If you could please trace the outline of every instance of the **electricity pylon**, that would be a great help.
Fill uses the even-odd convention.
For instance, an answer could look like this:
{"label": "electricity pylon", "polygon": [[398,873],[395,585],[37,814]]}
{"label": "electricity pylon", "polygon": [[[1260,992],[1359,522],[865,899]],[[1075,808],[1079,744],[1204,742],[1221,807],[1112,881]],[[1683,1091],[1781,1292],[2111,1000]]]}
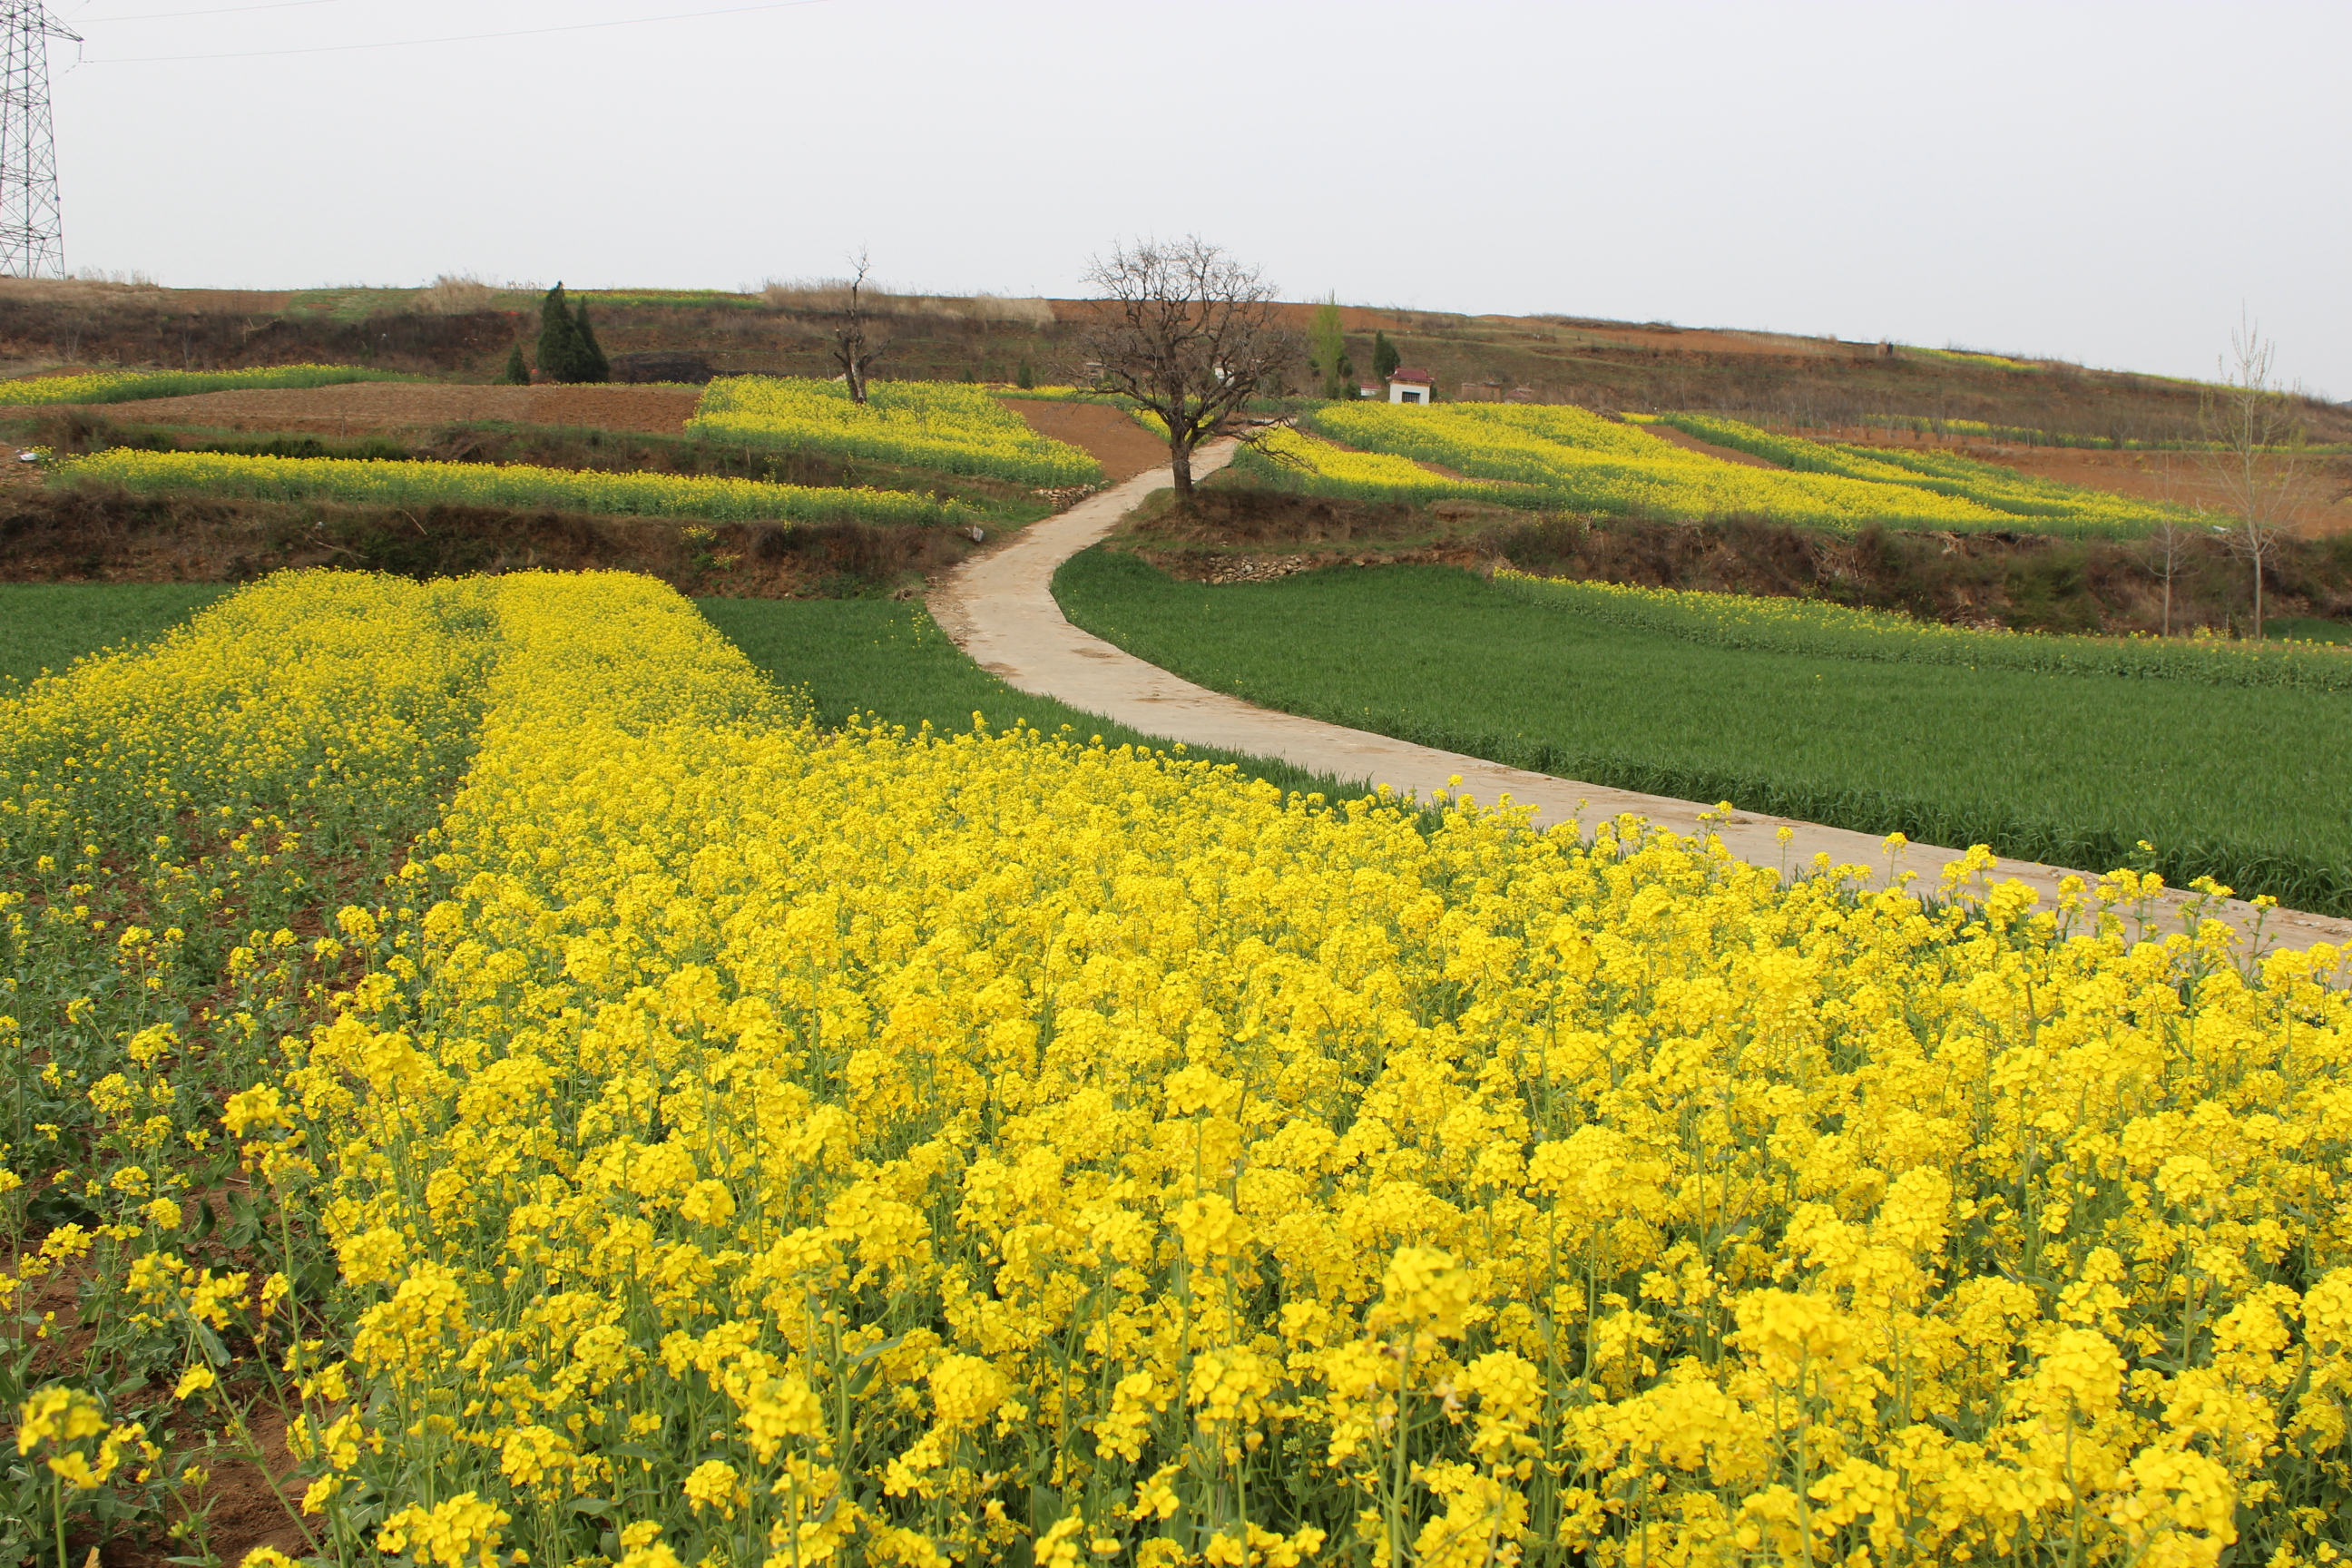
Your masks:
{"label": "electricity pylon", "polygon": [[0,59],[0,276],[65,276],[47,58],[47,39],[53,37],[79,43],[79,37],[52,19],[38,0],[0,0],[0,31],[5,31],[5,59]]}

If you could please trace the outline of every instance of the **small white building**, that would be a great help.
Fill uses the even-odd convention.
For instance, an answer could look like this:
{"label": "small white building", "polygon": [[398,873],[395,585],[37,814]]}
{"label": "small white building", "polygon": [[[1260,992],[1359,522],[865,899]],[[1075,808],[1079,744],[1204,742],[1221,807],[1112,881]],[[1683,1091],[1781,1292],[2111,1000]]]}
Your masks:
{"label": "small white building", "polygon": [[1432,400],[1433,385],[1431,374],[1425,371],[1401,367],[1388,377],[1388,396],[1391,404],[1429,404]]}

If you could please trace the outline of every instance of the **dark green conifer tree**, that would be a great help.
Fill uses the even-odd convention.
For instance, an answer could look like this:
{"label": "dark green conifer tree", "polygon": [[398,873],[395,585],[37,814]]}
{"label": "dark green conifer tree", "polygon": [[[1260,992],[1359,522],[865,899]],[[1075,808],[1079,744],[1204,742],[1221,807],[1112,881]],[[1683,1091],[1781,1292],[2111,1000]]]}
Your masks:
{"label": "dark green conifer tree", "polygon": [[608,383],[611,378],[610,363],[596,340],[588,319],[587,302],[583,300],[578,305],[574,320],[579,348],[575,367],[577,373],[569,379],[583,383]]}
{"label": "dark green conifer tree", "polygon": [[1376,333],[1373,358],[1374,374],[1384,381],[1394,374],[1401,364],[1401,354],[1386,337],[1384,331]]}
{"label": "dark green conifer tree", "polygon": [[519,341],[511,348],[501,376],[501,382],[507,384],[528,385],[530,380],[530,374]]}
{"label": "dark green conifer tree", "polygon": [[562,284],[559,281],[543,298],[537,355],[539,368],[550,382],[569,383],[583,379],[576,372],[583,359],[579,328],[564,295]]}

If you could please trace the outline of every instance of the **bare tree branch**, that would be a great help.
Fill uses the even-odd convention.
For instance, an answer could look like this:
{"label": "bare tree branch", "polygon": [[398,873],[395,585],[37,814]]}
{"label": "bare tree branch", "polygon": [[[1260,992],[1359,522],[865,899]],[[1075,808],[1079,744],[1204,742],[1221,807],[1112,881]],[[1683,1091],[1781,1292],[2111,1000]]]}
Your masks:
{"label": "bare tree branch", "polygon": [[1298,357],[1296,336],[1279,325],[1273,287],[1216,246],[1192,236],[1179,242],[1143,241],[1131,247],[1122,245],[1091,264],[1087,279],[1099,295],[1087,342],[1101,384],[1160,417],[1167,429],[1174,484],[1181,496],[1192,491],[1191,457],[1196,447]]}
{"label": "bare tree branch", "polygon": [[869,259],[863,248],[854,259],[855,270],[848,283],[846,300],[834,330],[833,358],[841,368],[852,402],[862,405],[866,402],[868,369],[889,346],[887,341],[869,345],[866,332],[870,315],[863,297],[863,288],[869,270]]}
{"label": "bare tree branch", "polygon": [[2296,460],[2303,434],[2290,397],[2273,377],[2274,343],[2263,338],[2256,324],[2244,318],[2232,334],[2231,358],[2221,363],[2221,379],[2200,397],[2200,422],[2206,444],[2197,454],[2201,468],[2221,495],[2231,522],[2221,531],[2231,553],[2250,567],[2252,583],[2252,636],[2263,637],[2264,572],[2283,539],[2292,532],[2306,480]]}

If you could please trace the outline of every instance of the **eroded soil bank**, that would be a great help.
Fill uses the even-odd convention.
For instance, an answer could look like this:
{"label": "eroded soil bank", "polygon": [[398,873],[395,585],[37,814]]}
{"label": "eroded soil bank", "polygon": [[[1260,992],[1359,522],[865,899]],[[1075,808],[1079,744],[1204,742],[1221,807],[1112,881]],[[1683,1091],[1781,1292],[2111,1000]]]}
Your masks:
{"label": "eroded soil bank", "polygon": [[[2028,533],[1954,533],[1869,528],[1850,536],[1738,517],[1704,524],[1528,514],[1466,502],[1370,503],[1218,485],[1179,506],[1171,492],[1156,495],[1111,537],[1113,547],[1132,550],[1173,576],[1213,582],[1251,581],[1332,565],[1429,562],[1644,586],[1818,598],[1954,623],[2074,633],[2157,633],[2166,628],[2164,564],[2147,546],[2130,542],[2077,541]],[[2286,540],[2263,578],[2265,619],[2352,620],[2352,535]],[[2243,629],[2251,619],[2252,573],[2218,541],[2195,540],[2172,565],[2170,631]]]}

